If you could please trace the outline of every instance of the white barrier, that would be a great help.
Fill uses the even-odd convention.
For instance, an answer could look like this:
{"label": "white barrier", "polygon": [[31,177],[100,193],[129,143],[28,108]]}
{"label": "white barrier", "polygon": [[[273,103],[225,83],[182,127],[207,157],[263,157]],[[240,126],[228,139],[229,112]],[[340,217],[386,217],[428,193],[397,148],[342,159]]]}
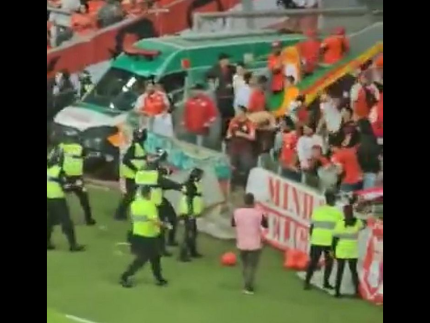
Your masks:
{"label": "white barrier", "polygon": [[[290,248],[297,249],[307,253],[309,249],[309,231],[311,215],[315,207],[324,203],[324,197],[318,192],[308,187],[281,177],[262,168],[253,168],[248,179],[246,191],[254,194],[257,202],[265,211],[268,217],[269,227],[264,233],[265,240],[274,247],[283,250]],[[380,304],[383,298],[383,276],[382,265],[383,245],[382,222],[376,222],[361,232],[359,238],[359,272],[361,283],[361,289],[363,297],[370,301]],[[342,286],[342,294],[352,294],[353,290],[349,271],[345,270]],[[322,270],[315,274],[311,283],[320,287],[322,283]],[[335,267],[330,281],[334,283]],[[300,278],[304,279],[304,273],[299,273]]]}

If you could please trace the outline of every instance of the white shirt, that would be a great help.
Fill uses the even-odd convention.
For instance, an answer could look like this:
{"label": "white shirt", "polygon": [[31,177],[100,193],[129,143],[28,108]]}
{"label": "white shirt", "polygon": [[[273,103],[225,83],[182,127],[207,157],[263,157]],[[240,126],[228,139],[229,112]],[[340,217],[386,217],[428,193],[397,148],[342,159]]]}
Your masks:
{"label": "white shirt", "polygon": [[[148,94],[147,93],[143,93],[142,95],[137,98],[134,108],[134,111],[139,112],[143,105],[143,103]],[[170,105],[170,103],[168,99],[167,94],[163,92],[158,92],[158,91],[156,92],[163,95],[163,100],[166,107],[166,109],[168,109]]]}
{"label": "white shirt", "polygon": [[316,135],[311,136],[311,137],[303,135],[299,139],[297,145],[297,149],[298,157],[300,164],[302,168],[308,168],[309,166],[309,160],[311,159],[312,155],[312,148],[314,145],[318,145],[322,147],[323,147],[323,142],[321,137]]}
{"label": "white shirt", "polygon": [[240,87],[244,86],[245,84],[245,80],[244,82],[243,76],[236,74],[233,77],[233,84],[234,92],[236,93]]}
{"label": "white shirt", "polygon": [[[363,86],[359,83],[357,83],[353,85],[350,91],[351,106],[353,107],[355,105],[353,105],[358,99],[359,92],[362,87]],[[366,87],[371,90],[377,101],[379,101],[379,97],[380,97],[378,88],[372,83]]]}
{"label": "white shirt", "polygon": [[324,120],[328,131],[332,133],[335,133],[339,131],[341,124],[342,120],[342,116],[340,111],[338,110],[335,102],[331,101],[327,102],[324,102],[320,104],[320,108],[323,114]]}
{"label": "white shirt", "polygon": [[62,0],[61,3],[62,4],[61,9],[73,11],[78,10],[81,4],[81,1],[79,0]]}
{"label": "white shirt", "polygon": [[251,94],[251,87],[247,84],[243,84],[245,85],[240,86],[236,92],[235,93],[234,104],[234,108],[236,109],[240,106],[248,107]]}

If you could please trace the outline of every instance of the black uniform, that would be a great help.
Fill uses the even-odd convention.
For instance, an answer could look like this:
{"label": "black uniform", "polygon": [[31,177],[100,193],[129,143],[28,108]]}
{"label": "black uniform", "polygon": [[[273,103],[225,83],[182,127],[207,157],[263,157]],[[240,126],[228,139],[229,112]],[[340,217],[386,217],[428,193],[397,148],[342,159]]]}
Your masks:
{"label": "black uniform", "polygon": [[189,212],[191,214],[180,214],[180,218],[184,221],[184,236],[183,240],[181,244],[179,260],[184,261],[190,261],[190,256],[193,258],[199,258],[202,256],[197,251],[197,238],[198,234],[196,217],[193,213],[193,200],[195,196],[200,196],[200,194],[197,190],[194,180],[190,178],[184,185],[184,189],[187,200]]}
{"label": "black uniform", "polygon": [[[47,198],[47,249],[52,251],[56,247],[52,244],[51,239],[52,233],[55,225],[61,225],[63,233],[65,234],[69,243],[69,247],[70,251],[80,251],[84,250],[84,247],[77,244],[75,234],[74,225],[71,219],[67,202],[65,198]],[[62,170],[58,179],[58,183],[64,187],[65,180],[65,176]],[[48,168],[52,167],[56,164],[48,161]],[[61,161],[59,164],[61,165]]]}
{"label": "black uniform", "polygon": [[[115,219],[120,220],[127,220],[127,211],[130,204],[133,200],[135,195],[136,189],[135,180],[130,178],[125,178],[125,187],[126,191],[116,211],[115,215]],[[140,145],[144,150],[142,140],[143,139],[134,137],[132,143],[128,149],[123,157],[122,163],[128,167],[135,172],[139,171],[138,170],[131,160],[136,160],[135,153],[135,144]]]}
{"label": "black uniform", "polygon": [[[166,238],[169,245],[175,245],[175,237],[177,224],[176,213],[170,202],[163,195],[162,203],[158,207],[159,217],[162,222],[171,224],[172,229],[167,232],[167,238],[166,235],[166,228],[162,229],[160,237],[160,242],[162,254],[166,256],[172,255],[167,251],[166,246]],[[158,169],[161,173],[159,177],[159,181],[158,185],[163,191],[170,190],[181,190],[181,185],[165,177],[161,169]]]}

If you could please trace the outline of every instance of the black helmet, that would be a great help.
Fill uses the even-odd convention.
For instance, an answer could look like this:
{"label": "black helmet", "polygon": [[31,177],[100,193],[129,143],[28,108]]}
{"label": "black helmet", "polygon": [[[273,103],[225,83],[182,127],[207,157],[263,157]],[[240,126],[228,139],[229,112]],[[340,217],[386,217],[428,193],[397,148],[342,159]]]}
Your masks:
{"label": "black helmet", "polygon": [[193,168],[190,173],[190,179],[196,180],[200,180],[202,177],[204,173],[202,169],[198,168]]}
{"label": "black helmet", "polygon": [[139,128],[141,129],[136,129],[133,133],[133,140],[136,141],[146,141],[147,135],[147,130],[144,128]]}
{"label": "black helmet", "polygon": [[162,162],[166,161],[168,156],[167,151],[164,150],[164,149],[157,147],[156,150],[155,154],[157,158],[157,160]]}

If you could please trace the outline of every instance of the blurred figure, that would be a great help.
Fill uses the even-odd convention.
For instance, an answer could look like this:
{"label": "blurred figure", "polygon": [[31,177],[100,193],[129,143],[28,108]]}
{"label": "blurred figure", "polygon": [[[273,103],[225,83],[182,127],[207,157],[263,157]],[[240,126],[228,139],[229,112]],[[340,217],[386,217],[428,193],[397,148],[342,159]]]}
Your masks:
{"label": "blurred figure", "polygon": [[71,26],[74,32],[79,35],[81,36],[85,36],[95,31],[97,28],[95,20],[89,15],[88,4],[82,4],[77,11],[73,13],[71,17]]}
{"label": "blurred figure", "polygon": [[125,15],[123,11],[119,2],[115,0],[105,0],[105,5],[98,10],[97,14],[97,18],[99,25],[100,29],[114,24],[123,20]]}
{"label": "blurred figure", "polygon": [[94,85],[93,80],[92,82],[91,74],[86,70],[84,70],[79,76],[80,87],[79,96],[81,98],[82,98],[89,92],[93,89]]}
{"label": "blurred figure", "polygon": [[341,138],[337,137],[338,138],[333,138],[329,144],[332,152],[331,162],[337,166],[339,177],[340,175],[341,183],[340,190],[346,193],[352,192],[358,190],[362,189],[362,179],[363,181],[362,171],[358,161],[357,155],[357,151],[355,147],[349,148],[343,148]]}
{"label": "blurred figure", "polygon": [[157,286],[166,286],[168,282],[162,277],[161,260],[161,254],[159,246],[159,239],[164,223],[159,218],[157,207],[151,199],[151,189],[148,185],[138,188],[136,196],[130,207],[132,224],[132,229],[129,233],[129,241],[131,245],[131,251],[136,257],[121,276],[120,283],[123,287],[128,288],[133,286],[130,278],[149,261],[151,265],[151,269]]}
{"label": "blurred figure", "polygon": [[301,175],[298,166],[297,146],[298,138],[297,132],[295,130],[295,126],[293,122],[290,117],[285,117],[282,122],[281,125],[282,145],[280,153],[280,161],[282,169],[281,175],[287,178],[297,182],[301,182]]}
{"label": "blurred figure", "polygon": [[348,263],[350,269],[355,291],[355,296],[359,298],[359,280],[357,266],[359,254],[358,245],[358,240],[359,232],[364,228],[364,224],[361,220],[356,218],[353,213],[353,209],[352,205],[346,205],[343,210],[345,218],[337,222],[333,234],[333,238],[332,249],[337,262],[337,267],[335,291],[335,297],[341,297],[340,289],[342,281],[345,264]]}
{"label": "blurred figure", "polygon": [[238,88],[236,92],[235,91],[234,102],[234,108],[236,112],[236,114],[240,113],[240,107],[244,107],[248,108],[252,90],[252,86],[255,84],[256,80],[252,72],[246,72],[243,77],[243,80],[244,84]]}
{"label": "blurred figure", "polygon": [[263,75],[259,77],[253,77],[250,83],[251,91],[247,108],[248,112],[251,113],[261,112],[266,110],[266,98],[265,89],[267,82],[267,78]]}
{"label": "blurred figure", "polygon": [[324,64],[334,64],[340,61],[348,53],[350,48],[349,44],[349,40],[345,34],[345,29],[342,27],[337,27],[333,32],[331,36],[326,37],[323,41],[321,45],[321,50],[323,58],[322,60]]}
{"label": "blurred figure", "polygon": [[141,0],[121,0],[121,5],[123,10],[127,15],[127,17],[132,17],[130,18],[136,17],[144,13],[144,2]]}
{"label": "blurred figure", "polygon": [[310,289],[311,280],[320,260],[322,254],[324,253],[325,263],[323,283],[323,287],[326,289],[333,289],[329,282],[333,266],[332,248],[334,227],[335,229],[337,222],[342,220],[343,218],[342,212],[336,206],[336,197],[333,191],[329,191],[325,193],[325,200],[326,204],[315,208],[312,214],[311,224],[309,233],[311,246],[310,251],[310,262],[306,274],[304,288],[306,290]]}
{"label": "blurred figure", "polygon": [[244,198],[244,207],[235,210],[232,220],[232,226],[236,228],[236,235],[237,247],[240,253],[243,268],[244,292],[246,294],[254,294],[254,281],[261,253],[262,245],[262,232],[261,228],[268,228],[268,222],[263,212],[255,207],[255,201],[253,193],[247,193]]}
{"label": "blurred figure", "polygon": [[235,96],[237,93],[237,92],[241,86],[245,85],[244,75],[247,73],[247,70],[244,63],[242,62],[240,62],[236,64],[236,73],[233,77],[233,85]]}
{"label": "blurred figure", "polygon": [[285,84],[284,82],[285,87],[283,90],[285,91],[283,103],[282,102],[281,108],[276,111],[275,114],[276,117],[280,117],[291,114],[290,113],[291,103],[295,101],[298,96],[299,96],[300,92],[299,88],[296,85],[296,81],[294,77],[290,75],[286,77],[285,78]]}
{"label": "blurred figure", "polygon": [[304,75],[309,75],[313,73],[318,66],[319,58],[320,54],[321,42],[318,38],[316,30],[310,29],[305,32],[307,40],[301,42],[297,45],[300,53],[300,57],[302,61]]}
{"label": "blurred figure", "polygon": [[379,157],[381,152],[375,136],[371,125],[368,119],[361,119],[357,122],[357,126],[360,134],[360,141],[357,150],[357,155],[359,164],[363,172],[363,189],[366,189],[375,187],[377,176],[381,169]]}
{"label": "blurred figure", "polygon": [[282,50],[282,46],[281,42],[277,41],[272,43],[272,52],[268,58],[268,68],[271,73],[271,86],[270,86],[272,93],[278,93],[284,91],[284,80],[283,61],[282,54],[281,56]]}
{"label": "blurred figure", "polygon": [[229,54],[221,53],[218,58],[218,63],[208,71],[206,76],[211,86],[215,89],[216,105],[220,113],[222,121],[222,128],[221,135],[225,136],[230,120],[234,117],[235,113],[233,105],[234,100],[233,77],[236,71],[234,66],[230,65]]}
{"label": "blurred figure", "polygon": [[379,100],[379,91],[377,87],[373,84],[370,77],[369,72],[362,72],[359,76],[356,84],[351,88],[350,93],[351,107],[354,113],[354,120],[357,120],[361,118],[366,118],[369,116],[370,112],[373,107]]}
{"label": "blurred figure", "polygon": [[211,98],[206,94],[204,92],[204,88],[202,84],[197,84],[192,87],[190,95],[185,104],[183,119],[182,123],[187,131],[189,133],[196,137],[195,141],[198,146],[203,146],[204,137],[208,135],[210,127],[216,119],[217,115],[217,110],[215,105]]}
{"label": "blurred figure", "polygon": [[156,89],[154,81],[148,81],[146,84],[145,92],[137,99],[134,110],[141,115],[140,124],[141,127],[146,126],[149,131],[152,131],[155,116],[166,113],[169,110],[170,104],[166,94]]}
{"label": "blurred figure", "polygon": [[185,229],[183,242],[181,244],[181,248],[179,258],[180,261],[185,262],[189,262],[193,258],[201,258],[202,256],[197,250],[197,237],[198,233],[197,226],[197,218],[202,215],[204,208],[204,204],[202,195],[203,191],[201,182],[204,174],[203,170],[195,167],[191,172],[187,180],[182,187],[182,196],[179,205],[179,216],[184,222]]}
{"label": "blurred figure", "polygon": [[231,120],[226,138],[228,141],[228,153],[233,170],[232,181],[233,185],[238,184],[245,186],[250,170],[256,165],[256,159],[254,155],[254,148],[256,137],[256,130],[254,125],[248,118],[246,107],[242,107],[239,114],[235,118]]}
{"label": "blurred figure", "polygon": [[303,135],[299,139],[297,145],[297,151],[300,164],[300,168],[302,171],[302,182],[306,184],[306,173],[310,167],[310,162],[312,158],[312,148],[317,145],[322,147],[323,143],[320,137],[315,135],[313,127],[309,125],[303,125]]}
{"label": "blurred figure", "polygon": [[98,11],[106,4],[105,0],[91,0],[87,1],[89,12],[92,15],[97,15]]}

